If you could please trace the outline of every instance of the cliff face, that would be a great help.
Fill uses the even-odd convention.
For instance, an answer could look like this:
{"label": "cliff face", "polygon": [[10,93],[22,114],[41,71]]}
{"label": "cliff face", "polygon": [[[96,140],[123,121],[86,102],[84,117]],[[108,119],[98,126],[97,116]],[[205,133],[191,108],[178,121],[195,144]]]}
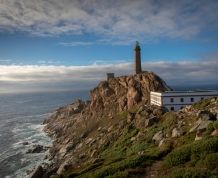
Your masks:
{"label": "cliff face", "polygon": [[108,81],[104,81],[99,84],[95,89],[91,90],[91,100],[89,113],[93,113],[94,117],[98,116],[102,114],[111,115],[115,112],[131,109],[134,106],[140,103],[148,104],[150,99],[150,91],[158,91],[162,92],[167,90],[171,90],[161,78],[155,74],[151,72],[145,72],[140,74],[120,77],[113,78]]}
{"label": "cliff face", "polygon": [[[114,78],[100,83],[96,88],[91,91],[91,101],[85,102],[79,100],[71,104],[56,110],[45,122],[45,130],[50,136],[54,138],[53,146],[50,150],[49,159],[53,162],[44,169],[44,177],[52,175],[56,175],[56,177],[82,177],[86,178],[115,177],[158,177],[158,174],[163,173],[162,178],[167,174],[173,174],[173,170],[185,172],[190,170],[180,170],[178,166],[190,165],[189,161],[195,163],[199,161],[199,165],[205,170],[216,171],[212,165],[210,169],[206,167],[203,161],[209,152],[215,154],[217,151],[218,139],[210,138],[208,142],[206,138],[217,136],[218,99],[207,100],[196,104],[191,107],[187,107],[177,112],[168,112],[163,108],[156,106],[151,106],[148,104],[150,91],[161,91],[170,90],[163,80],[153,73],[146,72],[141,74]],[[180,147],[186,149],[188,146],[188,150],[177,151]],[[195,169],[194,165],[191,171],[203,173]],[[197,148],[200,153],[195,153],[195,146]],[[202,140],[198,143],[194,140]],[[202,153],[204,157],[198,157]],[[202,144],[206,147],[201,149]],[[208,149],[206,145],[211,145]]]}
{"label": "cliff face", "polygon": [[123,119],[117,113],[124,112],[129,109],[134,109],[135,106],[141,104],[148,104],[150,96],[150,91],[165,91],[170,89],[163,80],[152,72],[145,72],[140,74],[113,78],[108,81],[102,81],[97,87],[90,91],[91,99],[90,101],[86,102],[79,100],[76,102],[60,108],[55,112],[44,122],[46,125],[45,129],[48,134],[55,139],[53,146],[50,150],[50,158],[53,162],[53,169],[58,169],[57,172],[59,173],[64,170],[63,166],[70,165],[78,166],[84,161],[80,162],[83,155],[87,161],[90,157],[95,158],[100,148],[108,144],[110,137],[117,138],[120,134],[120,132],[107,134],[111,126],[111,128],[115,126],[124,127]]}

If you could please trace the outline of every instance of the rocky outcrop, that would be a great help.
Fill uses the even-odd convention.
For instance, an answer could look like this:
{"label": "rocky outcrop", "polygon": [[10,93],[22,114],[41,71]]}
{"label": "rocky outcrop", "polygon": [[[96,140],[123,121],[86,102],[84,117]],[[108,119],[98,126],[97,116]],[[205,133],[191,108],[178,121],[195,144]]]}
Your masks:
{"label": "rocky outcrop", "polygon": [[32,148],[28,149],[26,153],[28,154],[31,153],[39,153],[44,152],[50,148],[45,146],[39,145],[33,145]]}
{"label": "rocky outcrop", "polygon": [[[127,121],[116,117],[116,113],[123,112],[130,109],[134,109],[135,106],[148,104],[150,97],[150,91],[165,91],[170,89],[162,79],[152,72],[144,72],[136,75],[124,76],[113,78],[107,81],[101,81],[97,87],[90,91],[90,102],[84,102],[80,100],[64,107],[58,109],[44,122],[45,126],[45,131],[55,140],[53,146],[50,150],[50,159],[52,159],[54,163],[49,169],[58,169],[58,174],[67,167],[65,163],[67,159],[67,165],[76,166],[85,160],[94,160],[98,154],[97,150],[109,144],[113,140],[119,137],[122,132],[121,130],[126,126],[127,122],[131,123],[135,117],[135,114],[131,115],[129,112],[129,120]],[[149,108],[146,110],[147,107],[142,108],[141,112],[137,113],[137,119],[135,119],[133,124],[138,126],[139,128],[144,127],[149,127],[158,121],[161,111],[154,106],[153,108]],[[93,134],[98,136],[93,137]]]}
{"label": "rocky outcrop", "polygon": [[172,137],[178,137],[182,136],[183,132],[181,128],[177,128],[177,127],[173,129],[172,132]]}
{"label": "rocky outcrop", "polygon": [[44,173],[44,171],[42,167],[43,166],[38,166],[38,167],[34,169],[34,171],[27,177],[30,178],[42,178]]}
{"label": "rocky outcrop", "polygon": [[[163,91],[171,89],[158,76],[150,72],[145,72],[140,74],[135,75],[112,78],[107,81],[102,82],[90,92],[91,96],[90,102],[85,102],[78,100],[71,104],[56,110],[45,122],[45,130],[54,140],[53,145],[50,149],[49,160],[52,160],[51,164],[46,167],[46,175],[59,175],[70,170],[74,170],[78,173],[72,173],[73,177],[84,172],[84,174],[90,170],[94,171],[96,165],[96,169],[104,163],[107,165],[115,161],[123,160],[126,154],[128,159],[134,156],[140,156],[140,161],[147,152],[160,150],[160,155],[164,155],[180,144],[184,144],[182,140],[188,134],[197,134],[199,140],[204,138],[205,132],[211,135],[214,129],[208,132],[209,123],[214,123],[217,116],[218,99],[210,102],[204,109],[200,109],[190,106],[183,109],[177,112],[169,112],[164,108],[157,106],[149,105],[150,91]],[[112,156],[109,154],[116,154],[117,158],[108,163],[107,160]],[[196,140],[190,136],[190,140]],[[153,159],[157,159],[156,155]]]}
{"label": "rocky outcrop", "polygon": [[99,113],[111,114],[112,113],[129,109],[141,102],[145,103],[149,103],[150,97],[150,91],[158,91],[163,92],[161,91],[171,90],[162,79],[155,74],[151,72],[145,72],[140,74],[113,78],[108,81],[104,81],[99,84],[95,89],[91,90],[91,98],[90,111],[92,111],[94,116],[99,115]]}

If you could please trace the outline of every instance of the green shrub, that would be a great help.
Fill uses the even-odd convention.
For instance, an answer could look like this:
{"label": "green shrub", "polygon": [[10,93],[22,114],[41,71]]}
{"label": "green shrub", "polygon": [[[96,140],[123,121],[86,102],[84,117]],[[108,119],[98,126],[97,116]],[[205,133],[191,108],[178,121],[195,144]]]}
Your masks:
{"label": "green shrub", "polygon": [[177,116],[176,113],[172,112],[168,112],[164,114],[163,117],[163,123],[161,125],[164,127],[162,128],[167,128],[175,125],[176,124],[178,119],[177,120]]}
{"label": "green shrub", "polygon": [[119,139],[112,144],[106,148],[104,150],[101,154],[101,157],[107,160],[108,163],[113,162],[115,162],[112,160],[122,159],[126,157],[126,150],[130,147],[132,146],[132,141],[130,139],[138,133],[138,130],[136,128],[132,127],[129,127],[125,128],[123,133],[119,138]]}
{"label": "green shrub", "polygon": [[146,157],[142,156],[133,156],[124,160],[117,162],[111,164],[103,167],[91,173],[86,174],[80,177],[101,178],[108,176],[116,175],[116,173],[124,171],[126,169],[130,168],[134,168],[138,166],[143,165],[143,162],[146,162]]}
{"label": "green shrub", "polygon": [[[210,123],[207,128],[207,129],[205,133],[206,136],[208,136],[213,132],[214,128],[214,123]],[[218,125],[217,124],[217,126],[218,126]]]}
{"label": "green shrub", "polygon": [[184,146],[183,146],[174,150],[166,156],[165,161],[165,163],[169,166],[175,166],[186,163],[188,161],[191,159],[191,147],[190,145],[186,145]]}
{"label": "green shrub", "polygon": [[203,139],[204,140],[197,141],[192,144],[191,149],[192,154],[200,157],[202,154],[207,153],[205,154],[210,153],[217,152],[218,150],[218,138],[208,138],[207,140]]}
{"label": "green shrub", "polygon": [[123,172],[118,172],[112,175],[105,177],[108,178],[127,178],[129,175],[128,171],[121,171]]}
{"label": "green shrub", "polygon": [[182,136],[177,139],[177,144],[176,145],[177,147],[188,144],[192,143],[195,139],[196,133],[192,132],[194,133],[189,133]]}
{"label": "green shrub", "polygon": [[165,134],[171,134],[172,130],[176,125],[178,120],[177,115],[175,112],[168,112],[163,115],[163,119],[161,120],[163,120],[159,125],[160,129],[164,131]]}
{"label": "green shrub", "polygon": [[216,121],[214,121],[213,124],[214,129],[218,129],[218,120]]}
{"label": "green shrub", "polygon": [[208,154],[204,160],[203,162],[205,167],[210,170],[212,170],[216,168],[218,168],[218,153],[211,153],[213,154]]}
{"label": "green shrub", "polygon": [[216,172],[211,172],[207,170],[200,169],[194,168],[176,168],[178,169],[174,169],[167,177],[168,178],[216,178]]}
{"label": "green shrub", "polygon": [[166,165],[171,166],[169,167],[175,166],[186,163],[192,159],[192,161],[199,160],[205,157],[207,154],[217,152],[218,150],[218,138],[209,138],[206,140],[204,139],[199,141],[193,142],[195,143],[185,145],[175,149],[170,153],[166,156],[165,161]]}
{"label": "green shrub", "polygon": [[146,149],[147,147],[148,149],[148,144],[144,142],[137,142],[131,145],[131,146],[127,148],[127,155],[137,154],[139,151],[142,151]]}

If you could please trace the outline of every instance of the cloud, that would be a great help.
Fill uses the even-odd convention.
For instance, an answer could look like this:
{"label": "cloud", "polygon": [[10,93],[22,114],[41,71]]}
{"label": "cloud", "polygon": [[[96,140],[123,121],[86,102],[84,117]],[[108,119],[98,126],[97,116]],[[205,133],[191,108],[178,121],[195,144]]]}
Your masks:
{"label": "cloud", "polygon": [[[209,27],[212,30],[217,30],[218,8],[218,2],[215,0],[197,0],[182,0],[184,1],[166,0],[161,1],[159,0],[113,0],[109,1],[95,0],[86,0],[82,1],[78,0],[49,0],[45,1],[37,0],[0,0],[0,31],[22,31],[27,32],[32,35],[45,36],[54,36],[64,34],[70,34],[77,35],[89,33],[92,34],[96,34],[101,41],[107,39],[111,43],[125,44],[138,39],[144,42],[152,41],[158,38],[191,38],[197,35]],[[77,43],[77,45],[86,45],[89,43]],[[76,42],[70,44],[75,46]],[[66,43],[66,46],[70,45]]]}
{"label": "cloud", "polygon": [[[133,64],[129,62],[121,62],[123,63],[109,64],[102,64],[96,63],[92,65],[86,66],[55,66],[51,65],[47,66],[35,65],[27,65],[23,66],[17,65],[0,65],[0,81],[1,87],[0,92],[15,92],[20,91],[24,92],[31,91],[38,91],[75,90],[86,90],[90,89],[96,85],[100,81],[106,79],[106,72],[115,72],[116,76],[124,75],[128,75],[133,73]],[[142,64],[143,68],[148,71],[153,71],[163,78],[169,85],[179,85],[202,84],[209,84],[218,83],[218,70],[217,72],[218,65],[218,61],[212,60],[206,61],[194,61],[170,62],[162,61],[150,62],[146,62]]]}
{"label": "cloud", "polygon": [[87,46],[95,44],[94,42],[88,41],[89,42],[85,41],[76,41],[74,42],[63,42],[59,43],[60,45],[65,46]]}

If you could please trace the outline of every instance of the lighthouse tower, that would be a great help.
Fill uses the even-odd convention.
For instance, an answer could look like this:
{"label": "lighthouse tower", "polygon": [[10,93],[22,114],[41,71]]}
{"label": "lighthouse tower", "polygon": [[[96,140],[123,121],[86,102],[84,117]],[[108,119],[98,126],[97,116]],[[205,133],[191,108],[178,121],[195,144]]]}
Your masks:
{"label": "lighthouse tower", "polygon": [[136,43],[134,51],[134,70],[135,74],[138,74],[142,72],[141,65],[141,58],[140,49],[141,51],[139,44],[139,43],[137,40]]}

